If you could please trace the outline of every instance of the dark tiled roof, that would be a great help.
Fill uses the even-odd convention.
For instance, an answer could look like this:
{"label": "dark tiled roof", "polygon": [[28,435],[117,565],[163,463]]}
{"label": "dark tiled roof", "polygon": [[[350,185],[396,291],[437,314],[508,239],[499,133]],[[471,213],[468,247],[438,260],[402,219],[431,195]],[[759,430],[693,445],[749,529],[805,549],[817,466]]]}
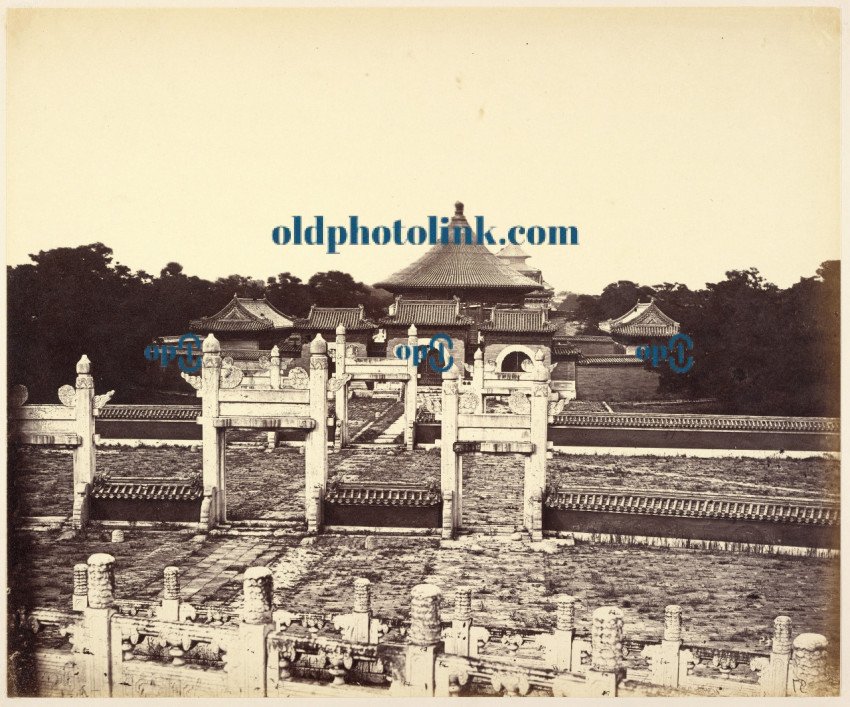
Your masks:
{"label": "dark tiled roof", "polygon": [[530,309],[506,309],[494,308],[490,320],[484,322],[480,325],[481,330],[490,331],[515,332],[529,332],[552,333],[558,329],[560,323],[552,323],[545,321],[544,311],[538,308]]}
{"label": "dark tiled roof", "polygon": [[645,363],[632,354],[601,354],[597,355],[582,356],[577,363],[578,365],[609,366],[637,365],[639,366]]}
{"label": "dark tiled roof", "polygon": [[375,482],[371,483],[341,483],[331,484],[325,494],[325,501],[332,504],[347,505],[413,506],[433,506],[441,504],[442,498],[439,488],[426,486],[418,486],[403,484],[387,484]]}
{"label": "dark tiled roof", "polygon": [[562,343],[554,343],[552,349],[552,353],[557,356],[573,356],[578,357],[580,354],[580,350],[568,344]]}
{"label": "dark tiled roof", "polygon": [[99,420],[196,420],[201,414],[201,406],[155,405],[116,405],[108,404],[99,411]]}
{"label": "dark tiled roof", "polygon": [[108,477],[95,480],[92,490],[92,497],[100,499],[164,500],[200,500],[203,495],[203,489],[198,481],[189,479],[184,480],[138,477]]}
{"label": "dark tiled roof", "polygon": [[675,335],[679,330],[679,323],[670,318],[661,311],[652,299],[647,303],[638,303],[627,313],[617,318],[604,321],[599,323],[599,329],[617,335],[632,336],[665,337]]}
{"label": "dark tiled roof", "polygon": [[611,336],[605,335],[568,335],[564,337],[567,342],[572,343],[615,343]]}
{"label": "dark tiled roof", "polygon": [[616,427],[635,428],[762,431],[767,432],[813,432],[829,434],[840,434],[840,419],[835,418],[756,416],[682,414],[666,413],[595,413],[593,414],[566,414],[555,416],[553,424],[557,426],[597,427],[612,428]]}
{"label": "dark tiled roof", "polygon": [[306,318],[297,319],[293,326],[298,329],[317,330],[329,330],[334,331],[338,325],[342,324],[349,331],[377,329],[377,325],[364,317],[364,311],[362,307],[345,308],[341,307],[318,307],[314,305]]}
{"label": "dark tiled roof", "polygon": [[235,296],[223,309],[213,315],[190,321],[190,330],[205,332],[228,331],[259,331],[290,327],[292,323],[292,318],[279,311],[264,298],[260,300],[245,298],[240,298]]}
{"label": "dark tiled roof", "polygon": [[[453,240],[448,243],[434,245],[415,262],[375,285],[393,292],[415,289],[505,289],[523,292],[530,292],[539,288],[539,284],[529,279],[500,259],[482,244],[461,242],[456,245]],[[455,214],[449,225],[450,237],[455,226],[470,226],[463,213],[463,205],[458,201]]]}
{"label": "dark tiled roof", "polygon": [[764,521],[812,525],[830,526],[839,524],[840,510],[837,504],[814,501],[809,502],[787,499],[724,497],[691,496],[683,494],[664,493],[660,494],[622,493],[598,490],[578,490],[564,489],[547,495],[545,505],[550,508],[585,511],[663,516],[715,518]]}
{"label": "dark tiled roof", "polygon": [[279,351],[281,355],[300,355],[303,346],[297,341],[289,338],[283,341],[282,341],[277,344]]}
{"label": "dark tiled roof", "polygon": [[470,326],[475,320],[459,313],[457,300],[413,300],[402,298],[397,300],[394,314],[380,320],[381,324],[413,325],[420,326],[426,325],[443,326]]}

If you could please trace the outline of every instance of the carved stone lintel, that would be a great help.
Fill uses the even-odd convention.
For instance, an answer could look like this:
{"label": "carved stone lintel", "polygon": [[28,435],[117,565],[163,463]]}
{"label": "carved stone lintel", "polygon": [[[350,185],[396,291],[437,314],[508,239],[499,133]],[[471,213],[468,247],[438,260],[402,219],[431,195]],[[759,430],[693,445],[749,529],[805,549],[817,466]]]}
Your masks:
{"label": "carved stone lintel", "polygon": [[532,397],[543,397],[548,398],[550,393],[550,389],[548,384],[544,383],[540,384],[535,384],[532,388]]}
{"label": "carved stone lintel", "polygon": [[197,376],[188,374],[184,372],[181,372],[181,377],[192,386],[195,390],[201,390],[203,386],[203,380],[201,376]]}
{"label": "carved stone lintel", "polygon": [[111,390],[106,393],[101,395],[95,396],[94,401],[94,407],[96,411],[100,409],[106,404],[107,404],[114,395],[115,391]]}
{"label": "carved stone lintel", "polygon": [[471,413],[475,411],[478,403],[478,396],[472,392],[466,392],[460,395],[458,407],[460,413]]}
{"label": "carved stone lintel", "polygon": [[223,366],[221,375],[220,386],[221,389],[232,389],[238,387],[244,376],[242,369],[234,365],[227,366]]}
{"label": "carved stone lintel", "polygon": [[300,367],[293,367],[288,372],[286,378],[281,381],[281,388],[307,389],[309,386],[309,377],[306,371]]}
{"label": "carved stone lintel", "polygon": [[71,408],[75,407],[76,401],[76,391],[74,387],[68,384],[61,386],[58,390],[58,396],[63,405]]}
{"label": "carved stone lintel", "polygon": [[76,389],[94,389],[94,382],[93,377],[89,374],[83,374],[77,376],[75,383]]}
{"label": "carved stone lintel", "polygon": [[310,370],[324,370],[328,369],[328,361],[326,356],[319,355],[317,356],[311,356],[310,363]]}
{"label": "carved stone lintel", "polygon": [[507,401],[510,411],[514,414],[529,414],[531,406],[528,395],[518,390],[514,390],[508,397]]}

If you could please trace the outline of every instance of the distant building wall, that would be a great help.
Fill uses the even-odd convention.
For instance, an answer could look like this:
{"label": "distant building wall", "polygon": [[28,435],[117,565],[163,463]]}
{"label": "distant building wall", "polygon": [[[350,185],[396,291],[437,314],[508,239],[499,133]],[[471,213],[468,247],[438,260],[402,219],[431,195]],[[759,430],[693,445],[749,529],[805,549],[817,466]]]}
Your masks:
{"label": "distant building wall", "polygon": [[665,397],[659,392],[659,372],[636,365],[592,365],[584,364],[576,367],[576,388],[578,400],[601,401],[636,401],[658,399]]}

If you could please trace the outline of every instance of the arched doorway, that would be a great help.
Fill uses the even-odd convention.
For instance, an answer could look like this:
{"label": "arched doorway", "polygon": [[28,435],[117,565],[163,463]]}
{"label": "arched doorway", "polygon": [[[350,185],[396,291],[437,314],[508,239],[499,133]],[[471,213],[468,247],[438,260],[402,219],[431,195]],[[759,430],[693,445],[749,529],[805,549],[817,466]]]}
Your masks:
{"label": "arched doorway", "polygon": [[523,351],[516,350],[509,353],[501,360],[500,372],[520,373],[525,371],[532,363],[531,357]]}

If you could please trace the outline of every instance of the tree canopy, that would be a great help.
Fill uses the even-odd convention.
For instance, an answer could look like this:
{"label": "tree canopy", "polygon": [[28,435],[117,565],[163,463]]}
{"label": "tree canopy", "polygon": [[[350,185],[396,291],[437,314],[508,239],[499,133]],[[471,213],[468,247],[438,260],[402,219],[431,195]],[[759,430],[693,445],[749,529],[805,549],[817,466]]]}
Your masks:
{"label": "tree canopy", "polygon": [[144,347],[159,336],[184,334],[191,319],[209,315],[221,309],[234,295],[259,298],[265,295],[276,308],[294,316],[305,316],[312,304],[332,306],[364,304],[368,316],[380,316],[391,299],[390,294],[354,280],[350,275],[336,271],[315,274],[306,284],[287,271],[264,281],[232,274],[212,282],[186,273],[180,263],[168,262],[156,277],[115,262],[112,250],[101,242],[72,248],[59,248],[31,255],[32,263],[8,268],[8,382],[26,384],[32,401],[55,402],[57,387],[73,381],[75,364],[84,352],[93,360],[98,390],[116,389],[115,401],[139,400],[150,381],[150,368],[143,356]]}
{"label": "tree canopy", "polygon": [[681,330],[693,339],[695,364],[687,374],[677,374],[665,367],[660,368],[662,387],[683,397],[717,398],[726,412],[746,414],[807,415],[839,416],[840,322],[840,261],[826,261],[812,277],[806,277],[787,289],[781,289],[765,280],[755,268],[726,272],[726,279],[695,291],[680,283],[640,286],[633,282],[621,281],[608,285],[600,295],[580,295],[576,318],[581,321],[583,333],[599,333],[598,322],[623,315],[637,302],[653,297],[662,311],[680,323]]}

